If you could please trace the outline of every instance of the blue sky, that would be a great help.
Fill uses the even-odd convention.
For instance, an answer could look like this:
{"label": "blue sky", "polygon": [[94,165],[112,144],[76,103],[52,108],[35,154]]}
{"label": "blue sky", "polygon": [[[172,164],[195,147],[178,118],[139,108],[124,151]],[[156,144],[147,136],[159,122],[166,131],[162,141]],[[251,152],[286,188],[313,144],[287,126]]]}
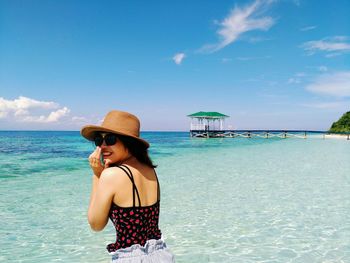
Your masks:
{"label": "blue sky", "polygon": [[79,130],[82,125],[99,123],[109,110],[116,109],[132,112],[142,120],[142,130],[188,130],[190,120],[185,116],[198,111],[218,111],[230,116],[225,123],[225,127],[240,129],[294,129],[325,130],[345,112],[350,110],[350,0],[328,1],[286,0],[234,1],[96,1],[58,0],[36,1],[0,0],[0,129],[51,130]]}

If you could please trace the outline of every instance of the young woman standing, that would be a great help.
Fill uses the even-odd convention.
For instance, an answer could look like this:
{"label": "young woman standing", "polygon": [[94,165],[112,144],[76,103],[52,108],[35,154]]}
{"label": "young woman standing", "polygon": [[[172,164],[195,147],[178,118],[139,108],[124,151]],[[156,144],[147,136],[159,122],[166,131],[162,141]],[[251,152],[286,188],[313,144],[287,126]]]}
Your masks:
{"label": "young woman standing", "polygon": [[161,232],[158,226],[160,203],[160,188],[154,165],[148,155],[148,142],[140,138],[140,123],[137,117],[129,113],[120,111],[111,111],[105,117],[101,126],[89,125],[82,128],[81,133],[83,137],[95,143],[96,148],[89,158],[90,165],[93,172],[91,197],[88,212],[88,220],[92,230],[101,231],[106,225],[109,218],[114,224],[116,231],[116,242],[108,245],[107,249],[112,257],[112,262],[175,262],[174,257],[161,238]]}

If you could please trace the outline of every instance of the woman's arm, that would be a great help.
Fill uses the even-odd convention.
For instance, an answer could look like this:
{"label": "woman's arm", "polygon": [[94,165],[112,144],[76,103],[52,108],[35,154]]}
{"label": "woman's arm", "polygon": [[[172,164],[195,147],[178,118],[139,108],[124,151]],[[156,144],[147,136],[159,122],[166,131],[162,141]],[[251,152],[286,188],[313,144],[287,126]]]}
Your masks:
{"label": "woman's arm", "polygon": [[91,168],[93,172],[92,183],[92,187],[89,206],[88,211],[88,221],[92,229],[96,231],[100,231],[104,228],[108,221],[108,215],[112,200],[114,196],[112,179],[113,175],[110,171],[114,169],[107,169],[110,163],[106,163],[103,167],[100,160],[101,152],[101,148],[97,147],[93,153],[89,156],[89,160]]}
{"label": "woman's arm", "polygon": [[105,169],[102,173],[100,177],[93,175],[92,184],[92,188],[89,207],[88,212],[88,221],[91,227],[95,231],[101,231],[106,225],[108,221],[108,216],[109,212],[114,196],[114,183],[113,176],[114,178],[113,172],[113,168]]}

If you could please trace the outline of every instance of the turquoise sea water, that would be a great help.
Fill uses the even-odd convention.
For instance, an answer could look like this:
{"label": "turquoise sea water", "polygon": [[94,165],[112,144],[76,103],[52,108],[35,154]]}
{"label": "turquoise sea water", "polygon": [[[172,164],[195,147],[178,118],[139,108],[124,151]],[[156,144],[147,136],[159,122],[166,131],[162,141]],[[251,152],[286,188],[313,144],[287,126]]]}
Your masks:
{"label": "turquoise sea water", "polygon": [[[166,242],[176,256],[177,262],[189,263],[196,262],[350,262],[350,140],[323,139],[316,135],[305,139],[190,139],[188,133],[147,132],[141,135],[151,143],[150,155],[159,166],[157,170],[162,189],[160,225]],[[104,231],[98,233],[91,231],[86,219],[91,183],[91,173],[88,166],[87,157],[93,149],[92,144],[81,138],[78,132],[0,132],[0,262],[109,262],[110,258],[105,249],[105,245],[115,240],[113,226],[109,223]]]}

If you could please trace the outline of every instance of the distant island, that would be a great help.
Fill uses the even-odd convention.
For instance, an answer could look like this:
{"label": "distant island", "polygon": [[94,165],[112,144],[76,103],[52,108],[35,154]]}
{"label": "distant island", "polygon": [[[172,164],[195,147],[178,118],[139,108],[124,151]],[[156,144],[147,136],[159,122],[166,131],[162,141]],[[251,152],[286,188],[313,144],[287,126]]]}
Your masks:
{"label": "distant island", "polygon": [[337,133],[346,132],[350,132],[350,111],[349,111],[344,114],[343,115],[338,121],[334,122],[329,130],[329,132]]}

